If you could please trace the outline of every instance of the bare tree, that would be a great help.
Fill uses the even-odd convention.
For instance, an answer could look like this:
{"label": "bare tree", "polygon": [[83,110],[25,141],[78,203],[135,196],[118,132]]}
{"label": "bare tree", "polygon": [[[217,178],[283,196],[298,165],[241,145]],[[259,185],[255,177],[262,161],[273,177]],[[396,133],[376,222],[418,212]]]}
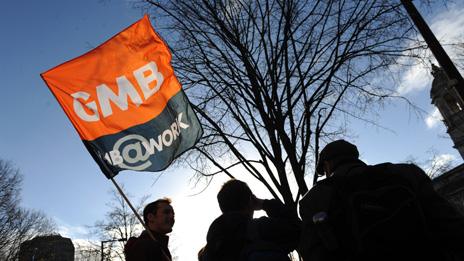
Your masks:
{"label": "bare tree", "polygon": [[447,172],[447,171],[451,170],[455,163],[453,159],[448,155],[438,155],[437,151],[433,150],[427,152],[432,155],[430,159],[426,161],[425,165],[426,167],[426,172],[429,177],[433,179]]}
{"label": "bare tree", "polygon": [[[436,149],[432,148],[427,151],[429,158],[423,161],[418,161],[415,157],[410,157],[407,162],[415,164],[421,166],[429,177],[433,180],[441,175],[446,173],[456,166],[455,158],[453,156],[444,154],[440,155]],[[435,189],[455,207],[459,211],[464,214],[464,193],[458,192],[460,191],[450,193],[442,188],[448,186],[443,184],[449,184],[449,181],[443,180],[439,181],[435,180],[434,183]]]}
{"label": "bare tree", "polygon": [[431,148],[425,152],[428,154],[427,159],[421,161],[416,158],[411,156],[406,159],[405,162],[411,163],[419,166],[424,169],[425,173],[432,179],[433,179],[443,174],[452,169],[455,165],[455,159],[452,155],[446,154],[440,154],[435,148]]}
{"label": "bare tree", "polygon": [[[97,222],[93,225],[94,234],[98,235],[101,241],[105,241],[104,246],[104,256],[105,260],[124,260],[124,255],[123,251],[126,240],[133,236],[138,236],[143,229],[143,228],[135,215],[120,194],[116,190],[112,190],[112,198],[110,203],[108,203],[109,210],[105,215],[105,219]],[[143,197],[135,207],[139,214],[142,214],[143,208],[145,204],[147,197]],[[88,249],[92,250],[92,247]]]}
{"label": "bare tree", "polygon": [[145,0],[138,6],[154,13],[155,26],[173,50],[173,66],[197,113],[204,128],[204,136],[196,147],[196,156],[190,163],[199,175],[208,177],[222,172],[233,178],[234,168],[251,175],[265,185],[273,196],[296,208],[296,202],[308,189],[304,176],[313,172],[320,144],[344,134],[346,129],[346,120],[352,118],[370,121],[365,115],[376,110],[386,98],[395,97],[394,86],[385,86],[377,79],[395,64],[399,57],[416,57],[415,50],[425,47],[411,44],[415,39],[413,27],[398,0],[260,0],[254,1],[232,0],[177,1],[173,0]]}
{"label": "bare tree", "polygon": [[53,234],[55,230],[54,222],[48,218],[41,212],[20,207],[20,196],[22,177],[18,170],[12,167],[11,163],[4,161],[0,159],[0,247],[0,260],[16,260],[19,254],[20,244],[25,241],[29,240],[39,235]]}
{"label": "bare tree", "polygon": [[456,65],[460,70],[464,70],[464,42],[463,42],[453,45],[453,51],[455,51],[457,55],[456,54],[455,62],[456,60]]}

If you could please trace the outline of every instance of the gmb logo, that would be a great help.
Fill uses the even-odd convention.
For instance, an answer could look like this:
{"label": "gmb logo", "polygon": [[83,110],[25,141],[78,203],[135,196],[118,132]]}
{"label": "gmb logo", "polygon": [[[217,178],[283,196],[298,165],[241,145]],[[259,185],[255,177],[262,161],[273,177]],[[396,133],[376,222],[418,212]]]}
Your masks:
{"label": "gmb logo", "polygon": [[172,146],[179,136],[181,131],[190,127],[187,123],[181,121],[183,113],[179,113],[175,121],[171,125],[155,138],[150,138],[148,139],[138,134],[130,134],[123,137],[116,141],[112,150],[106,153],[104,157],[106,161],[112,165],[117,166],[123,169],[127,169],[140,171],[149,168],[153,163],[148,159],[156,153],[160,153],[165,149]]}

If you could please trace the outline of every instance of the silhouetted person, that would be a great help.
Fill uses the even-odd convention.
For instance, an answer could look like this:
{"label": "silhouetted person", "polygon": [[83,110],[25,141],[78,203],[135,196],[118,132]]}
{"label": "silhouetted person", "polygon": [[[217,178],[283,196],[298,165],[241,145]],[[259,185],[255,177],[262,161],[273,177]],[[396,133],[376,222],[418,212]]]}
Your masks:
{"label": "silhouetted person", "polygon": [[[275,199],[267,200],[258,199],[251,191],[247,184],[241,181],[233,179],[225,183],[217,195],[218,203],[223,214],[212,223],[207,234],[207,244],[199,253],[199,260],[203,261],[246,260],[264,260],[268,261],[279,260],[289,260],[288,253],[294,250],[298,244],[300,223],[299,219],[295,211],[286,207],[282,203]],[[254,210],[265,210],[268,216],[253,219]]]}
{"label": "silhouetted person", "polygon": [[370,166],[358,159],[359,154],[355,145],[343,140],[338,140],[328,144],[321,152],[316,169],[318,175],[326,175],[325,179],[317,183],[300,201],[300,212],[303,222],[302,237],[299,248],[304,260],[316,261],[327,260],[438,260],[464,260],[464,218],[443,198],[436,193],[429,178],[422,169],[412,164],[396,164],[386,163]]}
{"label": "silhouetted person", "polygon": [[144,222],[154,236],[156,241],[152,239],[147,230],[143,231],[138,238],[132,237],[130,238],[125,247],[126,261],[171,261],[171,255],[168,246],[169,237],[165,234],[171,233],[175,221],[174,216],[174,210],[170,204],[171,200],[167,198],[163,198],[148,204],[144,209],[143,214]]}

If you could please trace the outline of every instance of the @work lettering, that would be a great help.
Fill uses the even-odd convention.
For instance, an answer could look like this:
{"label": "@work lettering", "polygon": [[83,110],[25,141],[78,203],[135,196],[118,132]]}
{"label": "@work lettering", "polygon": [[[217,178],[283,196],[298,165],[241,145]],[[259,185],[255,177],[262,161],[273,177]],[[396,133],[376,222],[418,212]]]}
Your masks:
{"label": "@work lettering", "polygon": [[161,152],[172,145],[175,140],[179,137],[182,129],[186,129],[191,126],[181,120],[184,113],[179,113],[176,119],[168,128],[163,131],[156,137],[146,138],[138,134],[132,134],[124,136],[115,142],[112,150],[106,153],[104,157],[106,161],[112,165],[117,166],[123,169],[127,169],[140,171],[148,168],[153,164],[149,160],[150,156]]}

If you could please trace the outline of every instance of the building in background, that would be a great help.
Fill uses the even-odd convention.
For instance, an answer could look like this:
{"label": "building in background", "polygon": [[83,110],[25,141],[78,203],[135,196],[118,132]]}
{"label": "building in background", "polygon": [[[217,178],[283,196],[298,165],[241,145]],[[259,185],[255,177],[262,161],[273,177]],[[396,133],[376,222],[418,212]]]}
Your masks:
{"label": "building in background", "polygon": [[[464,88],[464,86],[459,86],[456,80],[450,80],[444,71],[439,67],[432,65],[432,74],[434,77],[430,94],[433,103],[438,109],[443,118],[443,121],[446,126],[447,131],[454,144],[454,148],[456,148],[464,160],[464,102],[456,88]],[[464,214],[464,163],[433,179],[435,189],[452,203]]]}
{"label": "building in background", "polygon": [[23,242],[20,247],[19,261],[74,261],[74,246],[70,238],[65,238],[59,235],[51,235],[49,236],[38,236],[30,240]]}

